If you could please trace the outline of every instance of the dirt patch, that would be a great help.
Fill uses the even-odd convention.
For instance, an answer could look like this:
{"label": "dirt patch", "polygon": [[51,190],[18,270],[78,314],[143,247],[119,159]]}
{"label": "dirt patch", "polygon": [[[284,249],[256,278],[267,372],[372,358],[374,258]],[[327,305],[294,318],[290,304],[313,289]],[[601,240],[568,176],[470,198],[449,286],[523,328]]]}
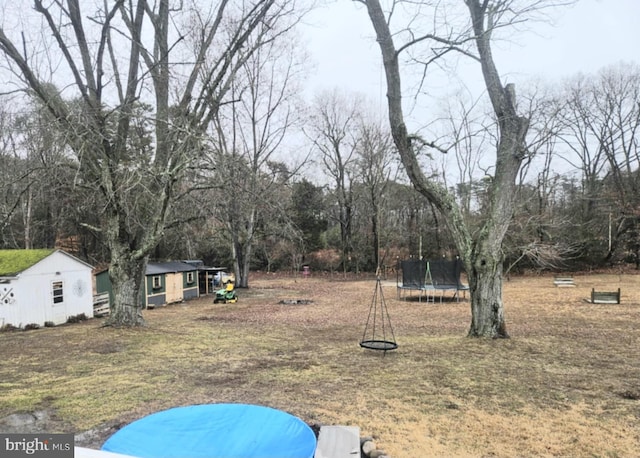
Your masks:
{"label": "dirt patch", "polygon": [[285,305],[305,305],[312,304],[314,300],[306,299],[283,299],[278,302],[278,304]]}
{"label": "dirt patch", "polygon": [[64,423],[53,411],[47,410],[38,410],[30,413],[18,413],[12,414],[0,419],[0,431],[7,433],[23,433],[28,434],[57,431],[66,429]]}

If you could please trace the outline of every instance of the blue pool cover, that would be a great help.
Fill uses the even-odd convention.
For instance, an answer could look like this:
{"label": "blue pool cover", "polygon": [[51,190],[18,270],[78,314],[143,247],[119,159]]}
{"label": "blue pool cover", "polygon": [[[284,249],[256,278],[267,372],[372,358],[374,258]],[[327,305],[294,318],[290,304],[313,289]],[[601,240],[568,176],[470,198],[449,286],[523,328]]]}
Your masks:
{"label": "blue pool cover", "polygon": [[124,427],[110,437],[103,445],[101,450],[143,458],[313,458],[316,446],[316,436],[308,425],[298,418],[283,411],[261,406],[241,404],[210,404],[174,408],[147,416]]}

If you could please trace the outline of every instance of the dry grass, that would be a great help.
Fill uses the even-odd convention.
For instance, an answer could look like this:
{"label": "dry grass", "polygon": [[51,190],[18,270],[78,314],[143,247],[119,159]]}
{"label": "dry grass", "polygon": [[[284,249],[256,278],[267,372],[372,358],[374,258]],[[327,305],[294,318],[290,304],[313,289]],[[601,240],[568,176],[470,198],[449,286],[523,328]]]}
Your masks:
{"label": "dry grass", "polygon": [[[76,432],[103,424],[126,423],[157,410],[181,405],[217,402],[247,402],[283,409],[310,423],[357,425],[395,458],[433,456],[507,457],[526,456],[616,457],[639,456],[640,445],[640,275],[586,275],[576,277],[577,288],[555,288],[550,277],[515,278],[503,286],[509,339],[493,341],[466,339],[470,315],[468,301],[427,303],[396,298],[395,282],[385,283],[384,292],[400,349],[384,354],[358,348],[376,282],[255,277],[250,290],[240,290],[238,304],[215,304],[208,298],[144,312],[149,326],[142,329],[101,328],[98,320],[63,327],[0,334],[0,416],[51,408],[60,419],[59,430]],[[622,288],[622,305],[595,305],[584,302],[593,286],[600,290]],[[280,299],[313,299],[309,305],[281,305]]]}

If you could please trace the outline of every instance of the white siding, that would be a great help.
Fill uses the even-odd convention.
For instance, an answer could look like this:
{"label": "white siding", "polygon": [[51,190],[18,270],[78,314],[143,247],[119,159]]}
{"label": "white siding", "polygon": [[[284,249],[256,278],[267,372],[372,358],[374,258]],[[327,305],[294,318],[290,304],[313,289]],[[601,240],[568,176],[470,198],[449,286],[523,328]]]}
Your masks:
{"label": "white siding", "polygon": [[[93,315],[93,304],[91,267],[84,263],[60,251],[56,251],[46,258],[23,272],[14,280],[7,284],[0,284],[0,297],[10,289],[13,294],[11,303],[0,303],[0,325],[9,323],[15,326],[23,326],[34,323],[42,326],[48,321],[58,324],[65,323],[68,317],[84,313],[90,319]],[[53,295],[53,282],[62,282],[62,301],[54,304]]]}

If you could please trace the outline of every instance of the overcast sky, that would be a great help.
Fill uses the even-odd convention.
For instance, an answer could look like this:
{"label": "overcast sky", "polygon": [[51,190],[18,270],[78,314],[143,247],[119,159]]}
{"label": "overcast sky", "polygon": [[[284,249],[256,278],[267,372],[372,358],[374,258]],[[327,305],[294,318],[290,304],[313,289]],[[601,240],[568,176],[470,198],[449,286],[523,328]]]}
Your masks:
{"label": "overcast sky", "polygon": [[[498,67],[502,75],[510,80],[521,81],[536,77],[552,80],[570,76],[579,72],[592,73],[604,66],[622,61],[638,62],[640,58],[640,0],[579,0],[575,5],[560,9],[554,25],[539,23],[534,25],[534,31],[515,38],[517,42],[505,42],[495,45],[494,49]],[[305,28],[304,35],[308,41],[308,48],[316,68],[308,82],[308,93],[314,93],[325,88],[340,87],[347,90],[365,92],[374,97],[385,96],[381,92],[382,76],[379,49],[373,38],[373,31],[363,4],[348,0],[340,0],[314,12],[306,21],[310,25]]]}
{"label": "overcast sky", "polygon": [[[572,6],[559,9],[554,13],[554,24],[541,22],[532,24],[530,32],[513,36],[511,40],[494,43],[494,57],[504,82],[515,82],[519,93],[532,81],[541,80],[550,84],[580,73],[591,74],[606,66],[622,62],[640,62],[640,0],[579,0]],[[386,92],[379,48],[373,37],[374,33],[364,6],[352,0],[338,0],[325,7],[317,10],[309,17],[303,33],[315,69],[306,83],[306,95],[310,99],[324,89],[340,88],[348,92],[364,93],[379,110],[379,114],[386,118]],[[429,93],[439,100],[435,103],[425,103],[425,98],[405,98],[408,110],[405,114],[410,129],[423,133],[421,129],[443,114],[444,101],[457,90],[454,86],[462,81],[477,97],[485,91],[478,63],[464,58],[458,65],[456,75],[436,75],[429,80]],[[404,95],[413,95],[405,73],[403,80]],[[567,163],[556,163],[553,168],[565,170]],[[453,161],[455,157],[448,155],[441,160]],[[449,164],[447,173],[454,173],[455,169]],[[534,160],[531,173],[539,166]]]}

